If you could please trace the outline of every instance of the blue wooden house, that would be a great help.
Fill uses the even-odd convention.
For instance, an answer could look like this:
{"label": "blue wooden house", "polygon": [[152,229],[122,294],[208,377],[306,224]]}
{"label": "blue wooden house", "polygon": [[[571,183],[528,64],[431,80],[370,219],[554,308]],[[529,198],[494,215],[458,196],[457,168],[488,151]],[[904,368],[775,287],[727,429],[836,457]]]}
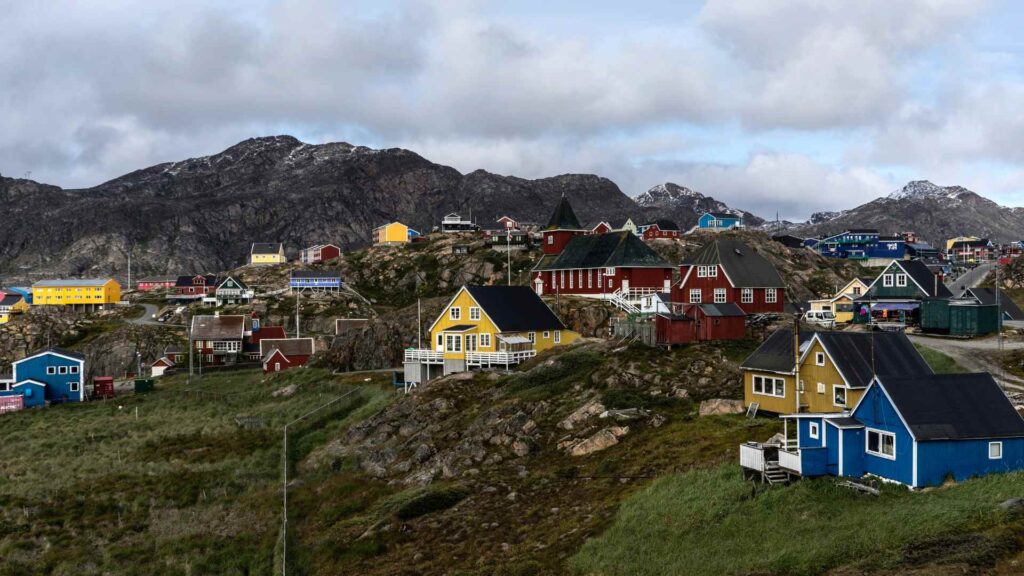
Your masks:
{"label": "blue wooden house", "polygon": [[11,378],[0,381],[0,396],[23,395],[25,407],[42,406],[46,403],[80,402],[85,399],[84,374],[85,357],[78,353],[58,348],[50,348],[13,363],[13,373]]}
{"label": "blue wooden house", "polygon": [[[1024,421],[989,373],[875,377],[852,412],[841,414],[797,414],[785,416],[787,441],[777,448],[777,460],[772,463],[770,455],[762,460],[767,473],[789,477],[831,476],[858,478],[869,476],[915,488],[940,485],[948,479],[959,481],[994,473],[1024,470]],[[745,467],[756,460],[755,445],[747,444],[740,452]],[[789,439],[790,421],[795,422],[796,439]]]}
{"label": "blue wooden house", "polygon": [[734,214],[721,212],[708,212],[699,217],[698,223],[699,229],[714,230],[720,230],[743,227],[743,216]]}
{"label": "blue wooden house", "polygon": [[869,265],[881,265],[893,260],[900,260],[904,258],[906,253],[906,241],[900,236],[881,236],[876,229],[851,229],[838,234],[819,239],[810,246],[822,256],[828,257],[864,261]]}
{"label": "blue wooden house", "polygon": [[300,291],[305,291],[322,292],[331,291],[335,292],[340,291],[342,284],[341,272],[336,271],[300,270],[296,270],[291,273],[290,287],[293,292]]}

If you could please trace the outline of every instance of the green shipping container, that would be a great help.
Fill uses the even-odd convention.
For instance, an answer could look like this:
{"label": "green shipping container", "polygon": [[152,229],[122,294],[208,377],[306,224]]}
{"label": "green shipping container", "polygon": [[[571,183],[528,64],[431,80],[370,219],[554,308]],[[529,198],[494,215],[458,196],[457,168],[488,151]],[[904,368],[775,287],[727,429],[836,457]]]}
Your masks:
{"label": "green shipping container", "polygon": [[151,392],[154,388],[154,379],[135,379],[135,393],[146,393]]}
{"label": "green shipping container", "polygon": [[975,336],[995,333],[999,328],[999,314],[997,305],[951,305],[949,309],[949,334],[960,336]]}
{"label": "green shipping container", "polygon": [[921,305],[921,329],[925,331],[946,333],[950,327],[950,308],[949,301],[944,299],[933,299],[931,300],[924,300]]}

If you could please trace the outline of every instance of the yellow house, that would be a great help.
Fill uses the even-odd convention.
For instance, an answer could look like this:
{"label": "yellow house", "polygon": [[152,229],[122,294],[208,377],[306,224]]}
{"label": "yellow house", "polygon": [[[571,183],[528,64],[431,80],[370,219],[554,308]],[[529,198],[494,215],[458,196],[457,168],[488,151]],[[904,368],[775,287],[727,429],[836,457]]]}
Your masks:
{"label": "yellow house", "polygon": [[94,309],[117,303],[121,298],[121,286],[116,280],[109,279],[88,279],[46,280],[37,282],[32,286],[33,306],[45,306],[49,305],[60,306],[84,307]]}
{"label": "yellow house", "polygon": [[268,265],[285,263],[286,261],[283,244],[279,243],[253,243],[251,250],[250,263],[256,265]]}
{"label": "yellow house", "polygon": [[973,236],[960,236],[953,238],[946,240],[946,250],[948,251],[952,249],[953,245],[959,242],[971,242],[981,240],[981,238]]}
{"label": "yellow house", "polygon": [[438,376],[475,368],[510,367],[555,346],[570,344],[579,338],[579,334],[568,329],[554,313],[529,286],[463,286],[429,328],[425,348],[405,350],[405,373],[407,382],[422,382]]}
{"label": "yellow house", "polygon": [[393,222],[375,228],[373,232],[373,240],[375,244],[390,244],[407,243],[410,241],[411,235],[409,227],[399,222]]}
{"label": "yellow house", "polygon": [[29,306],[20,294],[6,294],[0,291],[0,324],[7,323],[13,314],[28,312]]}
{"label": "yellow house", "polygon": [[836,293],[832,298],[813,300],[808,303],[810,311],[833,311],[836,323],[848,323],[853,321],[854,315],[854,309],[853,300],[866,293],[873,280],[872,278],[855,278]]}
{"label": "yellow house", "polygon": [[903,333],[827,332],[801,332],[800,357],[797,365],[795,340],[791,329],[780,329],[773,334],[740,366],[744,376],[744,402],[746,406],[756,403],[759,410],[779,414],[811,413],[815,414],[844,412],[852,408],[861,397],[875,375],[908,376],[932,374],[932,370]]}

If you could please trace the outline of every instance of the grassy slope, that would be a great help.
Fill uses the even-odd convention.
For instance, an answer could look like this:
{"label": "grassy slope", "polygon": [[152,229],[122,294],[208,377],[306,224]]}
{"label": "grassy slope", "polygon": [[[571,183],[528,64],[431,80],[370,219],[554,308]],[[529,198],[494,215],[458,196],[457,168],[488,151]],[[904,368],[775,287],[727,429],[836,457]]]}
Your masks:
{"label": "grassy slope", "polygon": [[[1018,547],[1024,526],[1020,518],[998,511],[995,505],[1024,491],[1024,473],[998,475],[916,494],[895,486],[884,489],[880,497],[867,496],[838,486],[832,479],[804,480],[785,487],[757,490],[743,479],[735,464],[665,477],[623,503],[613,525],[604,535],[588,542],[570,563],[578,573],[609,575],[618,574],[642,575],[669,574],[709,575],[763,573],[772,574],[819,574],[840,566],[862,570],[908,568],[923,562],[960,563],[972,566],[991,566],[999,556]],[[949,537],[970,532],[971,537]]]}
{"label": "grassy slope", "polygon": [[[292,431],[292,461],[326,438],[336,436],[349,422],[379,408],[390,396],[384,387],[356,379],[343,380],[316,369],[289,372],[264,380],[262,373],[250,371],[208,375],[187,394],[182,376],[161,380],[158,391],[144,396],[126,396],[111,402],[61,406],[0,416],[0,552],[0,574],[50,573],[63,574],[232,574],[269,573],[273,567],[280,515],[280,426],[358,384],[360,399],[340,403]],[[240,415],[263,416],[266,429],[239,430],[233,418]],[[290,397],[273,398],[269,393],[288,384],[299,384],[298,391]]]}
{"label": "grassy slope", "polygon": [[915,344],[915,347],[935,373],[941,374],[950,373],[964,373],[968,371],[958,364],[955,359],[944,353],[923,345]]}

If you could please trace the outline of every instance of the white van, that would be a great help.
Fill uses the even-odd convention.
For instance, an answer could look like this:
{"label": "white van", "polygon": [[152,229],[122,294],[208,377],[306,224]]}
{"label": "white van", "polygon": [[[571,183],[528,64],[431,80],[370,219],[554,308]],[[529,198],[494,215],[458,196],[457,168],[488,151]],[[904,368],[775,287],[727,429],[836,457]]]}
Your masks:
{"label": "white van", "polygon": [[835,324],[835,314],[831,311],[807,311],[804,316],[804,321],[809,324],[831,328],[833,328]]}

